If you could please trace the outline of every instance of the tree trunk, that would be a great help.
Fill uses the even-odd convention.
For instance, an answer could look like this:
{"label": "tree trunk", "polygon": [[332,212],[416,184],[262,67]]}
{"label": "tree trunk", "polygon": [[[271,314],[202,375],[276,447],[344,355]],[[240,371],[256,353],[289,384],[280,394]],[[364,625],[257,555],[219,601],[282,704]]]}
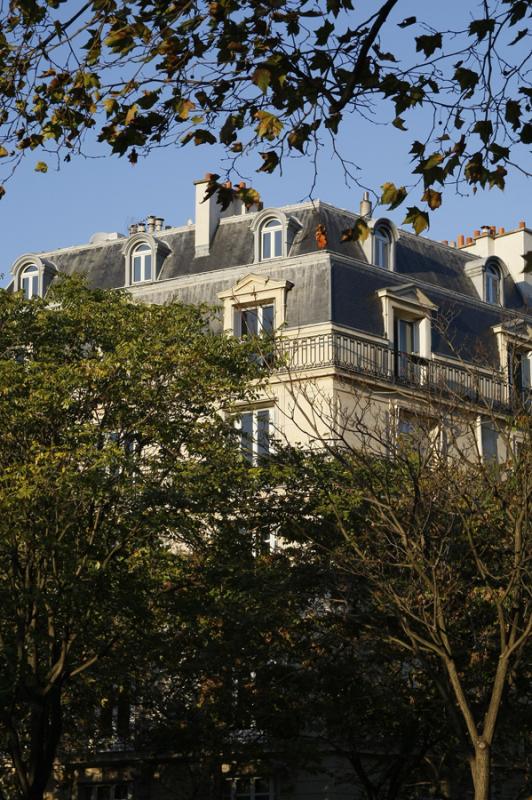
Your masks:
{"label": "tree trunk", "polygon": [[475,748],[475,753],[471,760],[470,764],[474,787],[474,796],[475,800],[490,800],[491,792],[491,768],[491,754],[490,747],[485,741],[481,740],[477,744]]}

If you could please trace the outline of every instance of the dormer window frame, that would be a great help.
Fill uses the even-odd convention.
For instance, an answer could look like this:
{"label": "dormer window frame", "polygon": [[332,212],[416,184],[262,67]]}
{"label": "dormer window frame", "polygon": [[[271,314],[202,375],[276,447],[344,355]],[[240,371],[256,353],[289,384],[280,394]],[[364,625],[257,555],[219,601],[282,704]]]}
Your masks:
{"label": "dormer window frame", "polygon": [[[254,263],[269,263],[289,256],[290,248],[296,232],[301,228],[301,223],[293,217],[289,217],[282,210],[270,208],[257,213],[251,223],[250,228],[254,236]],[[265,256],[265,236],[268,237],[269,246],[268,250],[269,254]],[[275,254],[271,256],[272,248]],[[267,227],[271,226],[270,232]]]}
{"label": "dormer window frame", "polygon": [[267,275],[262,275],[251,273],[242,277],[230,288],[218,294],[219,300],[223,303],[224,325],[225,334],[241,336],[241,324],[239,320],[242,311],[256,309],[260,322],[261,309],[273,306],[273,334],[286,325],[286,301],[287,293],[294,285],[289,281],[272,279]]}
{"label": "dormer window frame", "polygon": [[[368,223],[370,234],[361,244],[362,248],[368,263],[381,270],[395,272],[396,256],[396,245],[399,235],[397,228],[392,221],[384,217],[369,220]],[[383,246],[387,240],[387,246]]]}
{"label": "dormer window frame", "polygon": [[[394,372],[398,380],[414,378],[416,383],[423,383],[425,378],[425,362],[432,359],[432,318],[438,307],[418,288],[413,284],[405,284],[400,286],[386,287],[377,291],[382,306],[385,335],[393,352],[394,360]],[[402,327],[407,328],[410,335],[410,352],[401,351],[402,339]]]}
{"label": "dormer window frame", "polygon": [[131,253],[130,268],[131,268],[130,283],[135,284],[143,283],[152,281],[154,262],[152,248],[147,242],[140,242]]}
{"label": "dormer window frame", "polygon": [[491,305],[500,306],[504,305],[503,300],[503,277],[500,265],[497,260],[491,258],[486,261],[484,272],[484,301]]}
{"label": "dormer window frame", "polygon": [[[141,232],[133,235],[128,238],[122,250],[125,262],[125,275],[124,286],[127,287],[145,286],[157,282],[160,272],[162,260],[169,250],[167,245],[149,233]],[[149,249],[142,249],[143,256],[139,267],[141,271],[141,280],[134,280],[134,271],[135,267],[134,260],[138,256],[139,250],[144,247]],[[150,254],[151,277],[146,277],[146,257]]]}
{"label": "dormer window frame", "polygon": [[[21,256],[15,263],[11,271],[13,278],[13,289],[15,292],[22,291],[26,299],[31,299],[37,297],[43,298],[52,280],[56,273],[56,269],[51,262],[32,253]],[[31,291],[28,278],[31,269]],[[25,281],[28,281],[28,290],[26,290]]]}

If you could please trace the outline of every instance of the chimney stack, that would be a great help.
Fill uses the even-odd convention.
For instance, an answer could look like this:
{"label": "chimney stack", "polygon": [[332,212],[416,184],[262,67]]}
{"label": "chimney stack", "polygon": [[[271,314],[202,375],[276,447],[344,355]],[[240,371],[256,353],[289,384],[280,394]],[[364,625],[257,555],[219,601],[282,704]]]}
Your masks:
{"label": "chimney stack", "polygon": [[206,189],[211,177],[209,173],[202,179],[195,182],[195,256],[200,257],[209,255],[212,238],[220,220],[221,208],[216,199],[216,193],[205,200]]}
{"label": "chimney stack", "polygon": [[149,215],[147,218],[147,232],[152,233],[155,231],[155,225],[156,217],[153,215]]}
{"label": "chimney stack", "polygon": [[155,231],[160,231],[164,229],[164,218],[155,218]]}
{"label": "chimney stack", "polygon": [[370,200],[369,192],[365,190],[362,201],[360,203],[360,216],[365,217],[371,217],[372,211],[372,204]]}
{"label": "chimney stack", "polygon": [[457,245],[459,248],[463,247],[465,243],[465,239],[464,235],[460,234],[457,238]]}
{"label": "chimney stack", "polygon": [[522,230],[526,228],[526,223],[523,219],[522,221],[520,221],[518,225],[518,229]]}

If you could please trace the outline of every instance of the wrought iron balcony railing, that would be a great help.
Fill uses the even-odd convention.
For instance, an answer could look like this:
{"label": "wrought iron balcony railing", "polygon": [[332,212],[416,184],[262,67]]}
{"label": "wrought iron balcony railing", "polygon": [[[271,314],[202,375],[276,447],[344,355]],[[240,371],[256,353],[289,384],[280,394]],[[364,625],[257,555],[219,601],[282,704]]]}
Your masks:
{"label": "wrought iron balcony railing", "polygon": [[453,397],[495,408],[505,408],[525,402],[529,409],[532,401],[531,389],[518,389],[509,383],[504,375],[494,370],[490,372],[472,364],[445,362],[439,360],[425,359],[417,355],[398,351],[384,344],[375,343],[354,335],[334,332],[291,339],[286,338],[279,342],[280,355],[285,364],[284,370],[303,371],[330,366],[345,372],[364,376],[388,383],[417,389],[425,392]]}

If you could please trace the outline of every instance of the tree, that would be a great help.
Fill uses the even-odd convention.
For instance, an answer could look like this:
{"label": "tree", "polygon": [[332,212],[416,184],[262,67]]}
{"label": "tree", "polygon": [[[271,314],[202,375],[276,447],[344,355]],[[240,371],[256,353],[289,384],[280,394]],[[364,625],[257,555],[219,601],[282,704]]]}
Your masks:
{"label": "tree", "polygon": [[0,422],[2,429],[0,448],[0,546],[4,568],[0,580],[0,745],[3,797],[42,800],[69,712],[87,677],[118,675],[124,684],[147,668],[147,657],[159,619],[158,602],[172,568],[175,547],[204,548],[215,521],[237,516],[239,476],[245,475],[231,420],[219,412],[253,396],[247,382],[259,374],[245,343],[208,333],[208,310],[175,304],[146,306],[133,302],[125,293],[88,290],[77,278],[68,279],[52,289],[46,302],[0,291]]}
{"label": "tree", "polygon": [[[442,204],[442,186],[462,180],[474,187],[504,187],[508,164],[521,171],[519,144],[530,144],[532,130],[525,113],[530,110],[531,90],[527,80],[529,54],[526,21],[529,11],[527,0],[489,0],[471,8],[471,17],[457,29],[443,30],[431,25],[428,3],[423,6],[423,17],[404,16],[401,0],[375,0],[369,10],[359,11],[350,0],[311,0],[282,2],[267,0],[161,3],[157,0],[138,0],[127,4],[111,0],[91,0],[74,9],[59,0],[14,0],[0,18],[0,95],[2,101],[0,153],[8,176],[25,152],[43,151],[70,159],[72,154],[82,151],[86,133],[92,130],[113,152],[135,163],[139,155],[162,145],[222,143],[232,160],[259,148],[260,172],[273,173],[287,154],[315,155],[324,135],[334,140],[349,114],[371,117],[379,103],[389,107],[388,120],[401,131],[421,107],[428,112],[411,147],[414,177],[422,186],[421,206],[409,205],[405,220],[419,232],[428,226],[428,213]],[[210,188],[226,206],[236,192],[250,206],[259,199],[256,192],[243,186],[233,189],[213,175]],[[381,202],[395,209],[410,191],[389,181],[382,188]],[[48,163],[39,160],[35,169],[46,172]],[[345,235],[361,235],[360,228]]]}
{"label": "tree", "polygon": [[[374,413],[369,430],[363,409],[343,416],[336,407],[328,422],[342,447],[335,449],[325,443],[330,456],[316,460],[311,468],[285,470],[286,496],[299,492],[314,498],[314,514],[308,513],[296,536],[322,547],[340,571],[360,582],[372,606],[365,625],[378,637],[406,654],[407,660],[441,696],[451,727],[447,750],[456,752],[470,771],[475,800],[489,799],[495,771],[507,750],[515,768],[527,728],[519,710],[529,710],[529,657],[532,638],[531,574],[531,420],[526,408],[516,406],[514,414],[506,415],[483,409],[503,442],[503,464],[480,458],[474,431],[478,409],[453,406],[450,393],[418,402],[415,421],[391,438],[389,420],[379,428]],[[448,431],[449,454],[443,458],[434,429]],[[323,520],[328,522],[324,539]]]}

